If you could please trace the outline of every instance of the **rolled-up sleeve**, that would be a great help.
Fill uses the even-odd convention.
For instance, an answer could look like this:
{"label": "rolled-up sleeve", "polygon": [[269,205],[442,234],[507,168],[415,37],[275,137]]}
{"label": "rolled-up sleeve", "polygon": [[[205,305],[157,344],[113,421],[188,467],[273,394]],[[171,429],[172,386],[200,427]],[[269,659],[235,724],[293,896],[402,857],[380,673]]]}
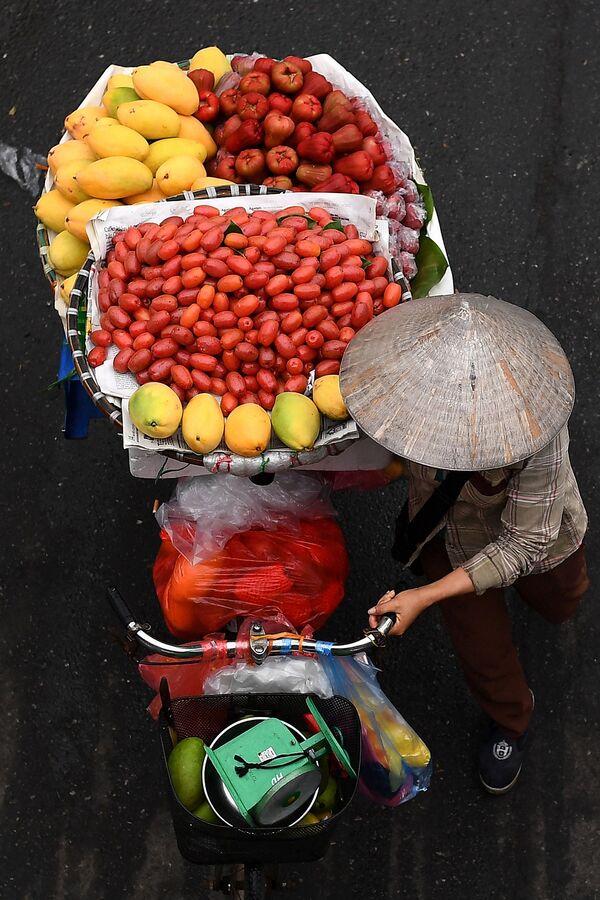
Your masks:
{"label": "rolled-up sleeve", "polygon": [[473,582],[477,595],[488,589],[509,586],[520,577],[529,573],[535,564],[543,560],[548,554],[548,550],[557,539],[561,525],[565,498],[566,482],[566,467],[564,463],[568,450],[568,433],[566,427],[551,443],[529,459],[523,469],[512,477],[507,488],[507,501],[501,517],[502,529],[497,539],[462,565]]}

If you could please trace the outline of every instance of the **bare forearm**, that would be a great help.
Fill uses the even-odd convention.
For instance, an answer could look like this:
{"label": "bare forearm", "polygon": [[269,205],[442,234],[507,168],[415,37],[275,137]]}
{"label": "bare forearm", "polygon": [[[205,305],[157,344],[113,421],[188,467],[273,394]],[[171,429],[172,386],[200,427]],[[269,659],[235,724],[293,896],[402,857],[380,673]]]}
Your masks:
{"label": "bare forearm", "polygon": [[466,571],[461,566],[441,578],[431,583],[416,589],[420,594],[424,606],[430,606],[443,600],[463,594],[469,594],[475,591],[474,584]]}
{"label": "bare forearm", "polygon": [[382,614],[392,611],[396,613],[397,620],[390,633],[396,635],[401,635],[426,608],[448,598],[468,593],[473,593],[475,589],[472,581],[464,569],[459,568],[439,579],[422,587],[410,589],[399,594],[390,591],[381,598],[376,606],[369,609],[369,618],[370,626],[374,628],[378,624],[379,618]]}

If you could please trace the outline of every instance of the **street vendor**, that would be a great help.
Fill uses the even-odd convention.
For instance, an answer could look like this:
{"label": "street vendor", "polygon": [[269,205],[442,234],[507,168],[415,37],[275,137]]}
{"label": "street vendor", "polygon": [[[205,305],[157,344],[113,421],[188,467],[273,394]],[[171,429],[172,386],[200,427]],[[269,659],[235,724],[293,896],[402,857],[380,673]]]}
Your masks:
{"label": "street vendor", "polygon": [[573,615],[589,585],[583,543],[588,521],[569,459],[568,419],[575,399],[572,373],[562,348],[542,323],[525,310],[489,297],[459,294],[413,301],[385,314],[362,331],[346,352],[341,377],[343,394],[352,415],[370,436],[405,460],[408,482],[408,501],[397,522],[394,556],[427,579],[426,585],[399,592],[388,591],[369,612],[373,628],[383,613],[395,611],[397,620],[391,634],[402,635],[426,608],[437,604],[473,696],[491,722],[479,751],[479,773],[483,786],[492,794],[506,793],[517,781],[525,754],[534,700],[513,642],[504,589],[513,585],[521,599],[551,623],[561,624]]}

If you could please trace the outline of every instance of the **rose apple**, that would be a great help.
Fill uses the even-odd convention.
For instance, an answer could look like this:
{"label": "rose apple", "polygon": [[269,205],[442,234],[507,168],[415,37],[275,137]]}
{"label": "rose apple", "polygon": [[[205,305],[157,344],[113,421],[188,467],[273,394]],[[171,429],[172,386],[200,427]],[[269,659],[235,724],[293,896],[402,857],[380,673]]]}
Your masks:
{"label": "rose apple", "polygon": [[327,164],[334,158],[335,152],[332,135],[327,132],[320,132],[320,131],[297,143],[297,150],[300,157],[316,163]]}
{"label": "rose apple", "polygon": [[334,162],[334,171],[345,175],[358,182],[366,182],[373,176],[374,168],[373,160],[366,151],[361,150],[339,158]]}
{"label": "rose apple", "polygon": [[322,75],[313,71],[309,71],[304,77],[304,81],[303,88],[304,92],[311,94],[321,100],[330,93],[332,92],[333,88],[330,82]]}
{"label": "rose apple", "polygon": [[225,140],[225,148],[231,153],[236,154],[245,149],[259,146],[262,142],[264,132],[261,124],[255,119],[248,119],[243,121],[239,128]]}
{"label": "rose apple", "polygon": [[313,123],[303,122],[297,125],[290,143],[295,146],[300,142],[308,138],[317,132],[317,128]]}
{"label": "rose apple", "polygon": [[291,94],[299,92],[303,85],[303,77],[302,70],[295,64],[283,61],[274,64],[271,73],[271,80],[273,85],[277,90],[287,94]]}
{"label": "rose apple", "polygon": [[269,176],[262,181],[264,185],[273,187],[284,190],[291,190],[293,187],[293,182],[288,176]]}
{"label": "rose apple", "polygon": [[298,67],[301,71],[303,75],[305,75],[312,71],[312,65],[309,60],[293,55],[289,55],[284,58],[284,62],[292,63]]}
{"label": "rose apple", "polygon": [[383,143],[372,136],[369,136],[363,139],[361,147],[371,156],[376,167],[385,163],[387,156]]}
{"label": "rose apple", "polygon": [[406,227],[419,230],[423,227],[426,219],[426,213],[423,207],[418,206],[412,202],[406,203],[405,215],[403,221],[403,223]]}
{"label": "rose apple", "polygon": [[323,165],[302,161],[296,172],[296,179],[311,188],[319,184],[328,180],[332,174],[332,168],[328,165]]}
{"label": "rose apple", "polygon": [[266,95],[270,92],[270,79],[268,74],[261,72],[251,71],[240,80],[239,89],[242,94],[246,94],[251,92]]}
{"label": "rose apple", "polygon": [[369,114],[364,110],[358,110],[355,114],[355,122],[365,137],[370,136],[375,136],[378,131],[377,125]]}
{"label": "rose apple", "polygon": [[242,120],[253,119],[260,121],[266,116],[269,111],[269,105],[266,97],[259,93],[255,92],[249,92],[242,95],[237,102],[236,109],[237,113]]}
{"label": "rose apple", "polygon": [[342,174],[336,173],[331,176],[328,180],[319,184],[312,188],[312,192],[343,193],[357,194],[361,192],[358,184],[350,178]]}
{"label": "rose apple", "polygon": [[218,96],[213,92],[209,90],[203,90],[199,92],[199,104],[194,116],[201,122],[205,123],[214,121],[220,112],[220,104]]}
{"label": "rose apple", "polygon": [[223,128],[222,135],[222,143],[224,143],[230,135],[234,133],[240,126],[242,123],[241,117],[237,115],[234,115],[229,118],[225,122],[222,127]]}
{"label": "rose apple", "polygon": [[294,131],[295,127],[294,121],[289,117],[277,112],[270,112],[263,121],[265,148],[270,149],[278,145],[284,144]]}
{"label": "rose apple", "polygon": [[283,145],[279,145],[270,149],[266,156],[266,161],[268,169],[275,175],[284,175],[289,176],[296,171],[299,161],[297,153],[291,147]]}
{"label": "rose apple", "polygon": [[215,177],[221,178],[236,183],[241,183],[241,178],[238,174],[235,168],[235,158],[233,155],[229,155],[222,158],[217,165],[215,169]]}
{"label": "rose apple", "polygon": [[319,100],[313,95],[305,93],[301,93],[295,99],[292,106],[291,116],[297,122],[316,122],[322,114],[322,106]]}
{"label": "rose apple", "polygon": [[319,130],[333,132],[345,125],[354,123],[355,119],[355,115],[349,100],[342,91],[336,90],[328,94],[323,103],[323,115],[318,123]]}
{"label": "rose apple", "polygon": [[274,58],[267,57],[261,57],[255,61],[254,66],[254,70],[260,72],[264,72],[268,75],[270,75],[273,66],[275,62]]}
{"label": "rose apple", "polygon": [[230,116],[235,114],[238,100],[240,96],[240,92],[235,88],[230,88],[222,93],[219,98],[221,112],[226,116]]}
{"label": "rose apple", "polygon": [[397,183],[397,179],[392,169],[387,164],[383,164],[374,168],[372,174],[364,187],[369,190],[381,191],[386,194],[391,194],[395,190]]}
{"label": "rose apple", "polygon": [[269,95],[268,99],[270,108],[271,110],[280,112],[287,116],[291,111],[293,103],[292,99],[281,93],[276,92]]}
{"label": "rose apple", "polygon": [[261,183],[265,173],[265,155],[262,150],[254,148],[244,150],[239,154],[235,161],[235,170],[245,181],[253,183]]}
{"label": "rose apple", "polygon": [[363,135],[356,125],[352,124],[347,124],[333,132],[333,144],[337,154],[348,153],[360,149],[363,141]]}
{"label": "rose apple", "polygon": [[201,68],[188,72],[188,77],[194,84],[199,92],[205,90],[212,91],[214,87],[214,74],[208,70]]}

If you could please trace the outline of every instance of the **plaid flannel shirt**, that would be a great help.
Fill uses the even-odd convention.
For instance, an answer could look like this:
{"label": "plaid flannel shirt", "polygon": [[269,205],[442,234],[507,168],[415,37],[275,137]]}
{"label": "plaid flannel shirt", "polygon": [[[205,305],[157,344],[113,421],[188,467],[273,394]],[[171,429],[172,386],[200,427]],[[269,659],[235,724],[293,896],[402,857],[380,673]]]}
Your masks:
{"label": "plaid flannel shirt", "polygon": [[[525,461],[509,467],[476,473],[463,488],[456,502],[425,543],[443,529],[447,552],[453,568],[463,567],[468,573],[479,595],[488,589],[509,586],[522,576],[550,570],[571,555],[582,544],[588,521],[569,458],[569,436],[566,425],[551,443]],[[409,485],[409,518],[413,517],[436,488],[440,474],[437,470],[406,461]]]}

